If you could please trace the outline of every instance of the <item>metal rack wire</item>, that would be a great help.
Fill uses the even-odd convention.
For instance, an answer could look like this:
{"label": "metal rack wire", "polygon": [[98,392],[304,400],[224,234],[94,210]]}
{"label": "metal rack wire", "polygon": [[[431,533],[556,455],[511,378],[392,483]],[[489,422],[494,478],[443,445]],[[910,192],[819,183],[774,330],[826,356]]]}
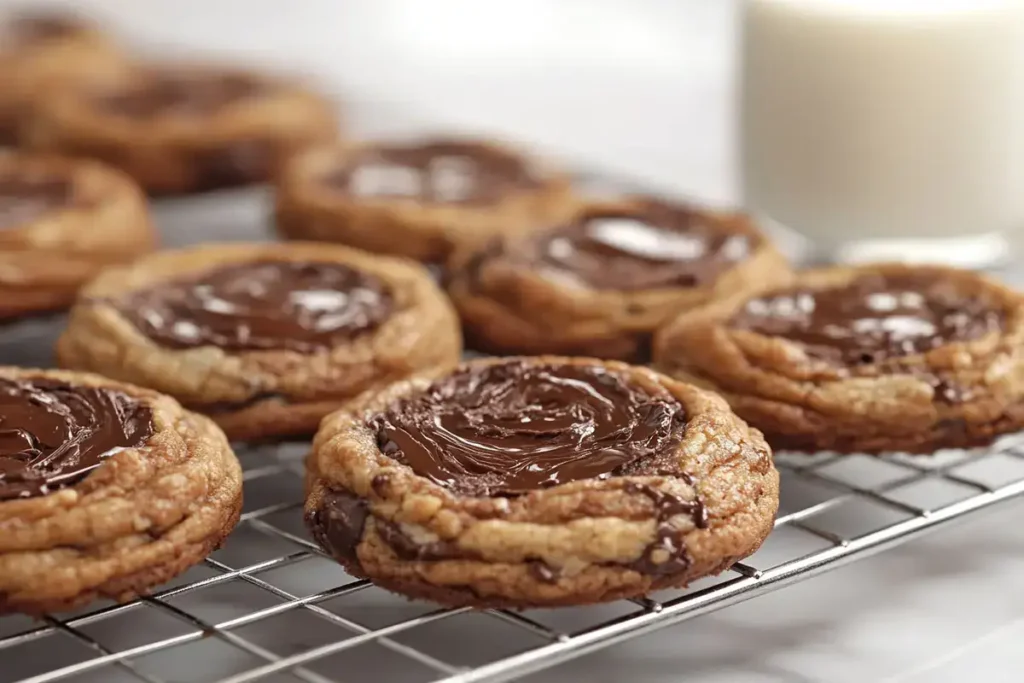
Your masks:
{"label": "metal rack wire", "polygon": [[[202,564],[143,599],[123,605],[99,604],[75,613],[48,616],[41,622],[19,617],[0,618],[0,683],[128,683],[342,682],[363,680],[362,670],[388,682],[441,681],[460,683],[509,681],[581,655],[773,591],[878,552],[979,511],[1024,495],[1024,438],[1014,436],[983,452],[945,452],[926,458],[817,455],[777,457],[783,475],[782,504],[775,531],[760,551],[721,576],[703,580],[687,589],[660,592],[643,599],[585,608],[518,612],[448,609],[404,600],[347,575],[317,550],[301,524],[303,443],[238,449],[245,469],[246,503],[241,524],[223,547]],[[0,335],[0,350],[8,364],[45,365],[62,318],[15,325]],[[195,227],[174,229],[173,243],[192,242],[204,226],[188,213],[177,219]],[[218,231],[223,239],[250,235],[251,227],[235,233]],[[260,211],[244,209],[247,226]]]}
{"label": "metal rack wire", "polygon": [[[681,591],[669,591],[617,605],[571,610],[573,629],[560,627],[558,615],[549,610],[519,612],[442,609],[389,595],[365,581],[352,579],[321,555],[300,526],[302,443],[243,451],[248,500],[241,525],[225,546],[203,564],[147,598],[124,605],[106,604],[77,613],[49,616],[41,623],[17,617],[0,620],[0,679],[22,683],[69,681],[96,683],[193,681],[226,683],[303,681],[318,683],[347,681],[344,671],[373,670],[382,680],[462,683],[510,680],[600,648],[772,591],[885,549],[967,515],[1024,494],[1024,443],[1014,438],[985,453],[943,453],[928,459],[897,456],[881,459],[858,456],[780,457],[784,496],[775,532],[761,551],[723,575]],[[203,670],[189,673],[187,663],[203,658]],[[440,630],[457,638],[423,638]]]}

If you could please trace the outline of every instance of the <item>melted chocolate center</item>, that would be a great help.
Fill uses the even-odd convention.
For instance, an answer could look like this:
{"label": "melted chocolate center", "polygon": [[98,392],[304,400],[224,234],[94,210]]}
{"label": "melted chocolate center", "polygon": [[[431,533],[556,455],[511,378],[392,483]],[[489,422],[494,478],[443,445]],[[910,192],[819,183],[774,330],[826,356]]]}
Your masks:
{"label": "melted chocolate center", "polygon": [[695,287],[711,282],[723,271],[748,256],[752,247],[752,238],[747,235],[728,231],[688,209],[653,202],[635,210],[600,210],[586,213],[573,224],[546,233],[518,247],[524,260],[540,265],[543,271],[555,277],[568,278],[598,289],[639,290],[666,287]]}
{"label": "melted chocolate center", "polygon": [[164,346],[175,348],[189,348],[210,345],[232,350],[259,350],[284,349],[307,353],[329,348],[374,328],[387,319],[392,310],[392,299],[384,283],[376,277],[341,264],[318,262],[258,262],[229,265],[204,274],[196,279],[171,282],[129,295],[118,304],[120,311],[149,338]]}
{"label": "melted chocolate center", "polygon": [[496,201],[514,190],[535,187],[539,182],[520,159],[471,143],[440,142],[413,146],[377,147],[365,150],[343,168],[328,177],[325,181],[335,189],[354,195],[369,197],[406,198],[429,203],[487,203]]}
{"label": "melted chocolate center", "polygon": [[107,458],[124,449],[141,447],[154,432],[151,409],[135,399],[116,390],[94,387],[73,386],[50,379],[22,380],[0,379],[0,500],[39,496],[80,481]]}
{"label": "melted chocolate center", "polygon": [[844,286],[820,290],[799,289],[780,292],[750,300],[730,322],[734,328],[750,330],[764,335],[782,337],[802,344],[810,355],[833,362],[854,365],[880,362],[886,359],[927,352],[951,342],[971,341],[1002,328],[1005,316],[1000,307],[982,297],[965,294],[952,282],[921,274],[890,275],[865,275]]}
{"label": "melted chocolate center", "polygon": [[411,467],[416,473],[461,494],[477,496],[512,495],[583,479],[625,475],[647,471],[663,459],[670,469],[675,459],[671,453],[681,439],[686,419],[682,405],[668,396],[655,396],[632,384],[624,376],[597,366],[533,365],[517,360],[492,365],[465,368],[435,383],[423,393],[400,402],[370,422],[383,453]]}
{"label": "melted chocolate center", "polygon": [[106,94],[101,99],[109,111],[129,118],[143,119],[167,116],[199,117],[211,115],[225,107],[247,99],[257,97],[266,87],[255,78],[242,74],[193,73],[154,72],[120,92]]}
{"label": "melted chocolate center", "polygon": [[0,229],[9,229],[23,226],[57,209],[65,207],[71,203],[73,194],[72,184],[65,179],[55,178],[39,178],[10,177],[0,179]]}

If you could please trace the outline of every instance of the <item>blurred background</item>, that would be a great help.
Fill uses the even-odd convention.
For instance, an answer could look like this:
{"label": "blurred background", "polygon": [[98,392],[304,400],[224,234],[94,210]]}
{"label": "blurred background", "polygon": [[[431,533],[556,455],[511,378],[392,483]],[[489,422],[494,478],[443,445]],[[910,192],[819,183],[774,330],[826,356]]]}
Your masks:
{"label": "blurred background", "polygon": [[[505,135],[583,164],[611,170],[658,187],[721,205],[735,202],[736,192],[731,133],[736,3],[732,0],[342,0],[189,0],[140,2],[133,0],[79,0],[61,5],[87,14],[118,31],[130,45],[144,51],[202,53],[316,76],[327,90],[348,101],[359,128],[386,133],[391,125],[407,126],[412,117],[424,125],[450,126]],[[0,8],[48,5],[2,0]]]}

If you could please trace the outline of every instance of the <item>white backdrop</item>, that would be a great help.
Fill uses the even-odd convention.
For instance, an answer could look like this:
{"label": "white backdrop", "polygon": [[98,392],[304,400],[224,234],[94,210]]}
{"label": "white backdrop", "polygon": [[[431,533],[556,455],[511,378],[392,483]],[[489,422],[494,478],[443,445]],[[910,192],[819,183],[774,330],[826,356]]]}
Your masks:
{"label": "white backdrop", "polygon": [[718,203],[735,199],[730,146],[733,2],[727,0],[283,0],[79,0],[67,5],[89,11],[124,29],[125,35],[146,49],[214,51],[285,69],[295,69],[321,75],[337,93],[394,104],[461,126],[503,132],[563,153],[611,166],[673,189]]}

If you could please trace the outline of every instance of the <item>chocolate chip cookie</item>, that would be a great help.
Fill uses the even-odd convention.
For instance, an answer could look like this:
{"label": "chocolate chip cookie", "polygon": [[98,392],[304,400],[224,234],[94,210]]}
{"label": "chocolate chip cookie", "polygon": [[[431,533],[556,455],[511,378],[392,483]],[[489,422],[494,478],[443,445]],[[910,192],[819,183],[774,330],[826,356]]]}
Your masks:
{"label": "chocolate chip cookie", "polygon": [[740,421],[719,397],[642,368],[611,361],[538,357],[471,361],[450,372],[399,383],[324,419],[308,460],[306,520],[317,542],[350,572],[392,591],[445,604],[511,608],[584,604],[635,596],[720,572],[757,549],[772,528],[778,504],[778,476],[763,436]]}
{"label": "chocolate chip cookie", "polygon": [[739,415],[763,431],[774,448],[807,451],[930,453],[938,449],[984,446],[996,436],[1022,428],[1024,416],[1024,297],[1006,287],[975,273],[945,268],[884,265],[853,268],[843,267],[804,272],[788,287],[750,291],[681,315],[659,332],[655,344],[655,365],[675,377],[709,387],[724,395]]}
{"label": "chocolate chip cookie", "polygon": [[40,149],[97,158],[124,170],[152,194],[197,192],[266,181],[276,173],[287,157],[307,145],[336,138],[338,125],[333,107],[327,100],[299,84],[259,74],[226,68],[177,65],[141,67],[129,78],[101,88],[79,88],[56,91],[43,100],[28,132],[30,144]]}
{"label": "chocolate chip cookie", "polygon": [[495,236],[528,232],[566,214],[573,204],[568,178],[511,149],[493,143],[454,139],[438,139],[418,142],[369,144],[355,147],[311,150],[295,158],[285,169],[278,186],[276,212],[278,233],[288,238],[340,242],[370,251],[407,256],[427,263],[442,264],[454,250],[480,244]]}
{"label": "chocolate chip cookie", "polygon": [[68,328],[58,343],[57,356],[64,367],[90,370],[159,390],[178,398],[187,407],[211,416],[236,441],[313,434],[321,418],[362,392],[423,372],[447,368],[458,362],[462,343],[455,313],[424,267],[412,262],[367,254],[338,245],[294,243],[211,245],[159,253],[129,266],[104,273],[87,287],[72,311]]}
{"label": "chocolate chip cookie", "polygon": [[123,77],[129,70],[128,64],[114,43],[93,26],[74,15],[53,12],[25,10],[8,16],[0,22],[0,91],[0,144],[14,145],[20,143],[22,127],[32,115],[34,105],[44,93],[89,83],[100,83]]}
{"label": "chocolate chip cookie", "polygon": [[450,264],[448,289],[462,319],[469,347],[493,353],[561,353],[634,361],[648,360],[653,330],[678,313],[756,283],[770,284],[786,281],[792,274],[784,258],[744,216],[716,213],[656,199],[639,197],[616,202],[588,202],[570,219],[533,234],[496,240],[486,247],[457,254]]}
{"label": "chocolate chip cookie", "polygon": [[241,469],[222,432],[208,419],[184,410],[169,397],[88,374],[8,368],[0,368],[0,545],[0,614],[11,612],[35,614],[72,609],[98,598],[129,600],[196,564],[222,542],[239,519],[242,493]]}
{"label": "chocolate chip cookie", "polygon": [[156,236],[143,195],[135,184],[121,173],[93,162],[42,157],[0,152],[0,319],[64,308],[72,303],[79,287],[107,266],[130,261],[155,247]]}

